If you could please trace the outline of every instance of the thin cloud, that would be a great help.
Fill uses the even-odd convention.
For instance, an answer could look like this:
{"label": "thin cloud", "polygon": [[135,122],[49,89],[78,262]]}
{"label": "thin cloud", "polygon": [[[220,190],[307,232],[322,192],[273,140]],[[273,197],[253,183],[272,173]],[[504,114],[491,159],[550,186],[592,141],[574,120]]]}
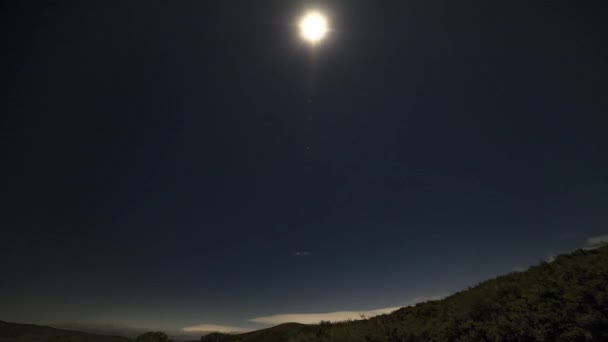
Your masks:
{"label": "thin cloud", "polygon": [[600,235],[602,236],[597,236],[588,238],[586,241],[585,249],[594,249],[602,246],[608,244],[608,235]]}
{"label": "thin cloud", "polygon": [[258,317],[250,319],[251,322],[274,325],[285,323],[289,323],[316,324],[323,320],[324,321],[333,321],[354,320],[361,319],[361,315],[369,317],[392,312],[400,308],[401,307],[393,307],[389,308],[385,308],[365,311],[344,311],[320,313],[305,313],[282,314]]}
{"label": "thin cloud", "polygon": [[248,330],[238,327],[221,325],[209,324],[201,324],[182,328],[183,332],[191,332],[210,333],[214,332],[227,333],[240,333],[248,331]]}
{"label": "thin cloud", "polygon": [[436,296],[415,298],[409,301],[404,306],[390,307],[371,310],[353,311],[342,311],[319,313],[292,313],[258,317],[250,319],[251,322],[273,325],[292,322],[304,324],[317,324],[321,321],[331,321],[358,320],[362,319],[362,317],[371,317],[383,314],[387,314],[397,310],[403,307],[415,305],[415,304],[432,300],[444,299],[445,295],[438,295]]}

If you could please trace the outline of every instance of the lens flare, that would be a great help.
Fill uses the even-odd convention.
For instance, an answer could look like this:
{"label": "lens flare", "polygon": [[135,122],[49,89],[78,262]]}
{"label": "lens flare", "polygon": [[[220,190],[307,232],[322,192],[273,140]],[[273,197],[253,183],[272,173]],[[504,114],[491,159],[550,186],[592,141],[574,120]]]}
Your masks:
{"label": "lens flare", "polygon": [[326,17],[320,13],[316,12],[309,12],[302,18],[299,25],[301,37],[306,40],[313,44],[320,42],[327,34],[328,30],[328,25]]}

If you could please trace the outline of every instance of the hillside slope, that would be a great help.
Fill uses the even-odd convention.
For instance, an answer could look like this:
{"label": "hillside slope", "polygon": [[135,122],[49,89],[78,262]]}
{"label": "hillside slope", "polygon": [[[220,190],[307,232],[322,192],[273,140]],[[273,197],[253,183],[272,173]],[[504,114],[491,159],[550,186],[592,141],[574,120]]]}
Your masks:
{"label": "hillside slope", "polygon": [[[346,342],[463,341],[608,341],[608,245],[594,250],[580,250],[557,257],[552,263],[544,262],[521,273],[513,273],[490,280],[441,300],[418,304],[413,307],[403,308],[391,313],[360,321],[309,325],[291,323],[238,335],[213,334],[202,338],[202,341],[283,342],[325,341]],[[0,342],[128,342],[129,338],[99,335],[33,325],[0,322]]]}
{"label": "hillside slope", "polygon": [[35,325],[11,323],[0,321],[0,342],[87,342],[126,342],[131,341],[127,338],[114,336],[107,336],[80,332]]}
{"label": "hillside slope", "polygon": [[269,342],[324,341],[346,342],[361,341],[369,342],[382,341],[402,342],[408,341],[608,341],[608,245],[594,250],[580,250],[557,257],[552,263],[544,262],[521,273],[513,273],[490,280],[441,300],[419,304],[413,307],[403,308],[392,313],[360,321],[305,326],[297,325],[283,325],[261,331],[235,336],[224,336],[220,341]]}

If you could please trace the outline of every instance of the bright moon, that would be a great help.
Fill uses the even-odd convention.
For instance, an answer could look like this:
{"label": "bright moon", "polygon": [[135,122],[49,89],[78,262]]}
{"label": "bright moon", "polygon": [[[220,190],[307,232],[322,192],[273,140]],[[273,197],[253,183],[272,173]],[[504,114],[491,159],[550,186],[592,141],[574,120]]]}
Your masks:
{"label": "bright moon", "polygon": [[326,17],[321,14],[317,12],[310,12],[303,17],[300,22],[300,33],[303,38],[308,41],[314,44],[322,40],[326,36],[328,29],[327,21]]}

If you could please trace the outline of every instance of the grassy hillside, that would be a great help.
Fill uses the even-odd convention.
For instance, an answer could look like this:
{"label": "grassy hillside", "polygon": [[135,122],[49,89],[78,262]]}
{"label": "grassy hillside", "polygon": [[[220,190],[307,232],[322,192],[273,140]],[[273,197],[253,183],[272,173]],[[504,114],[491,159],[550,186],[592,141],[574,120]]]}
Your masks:
{"label": "grassy hillside", "polygon": [[128,338],[112,336],[106,336],[86,333],[41,326],[26,324],[9,323],[0,321],[0,342],[129,342]]}
{"label": "grassy hillside", "polygon": [[408,341],[608,341],[608,246],[592,250],[580,250],[560,256],[550,263],[545,262],[521,273],[513,273],[493,279],[439,301],[427,302],[361,321],[314,325],[283,325],[251,333],[234,336],[217,335],[202,341],[282,342],[325,341],[345,342],[360,341],[370,342],[383,341],[397,342]]}

